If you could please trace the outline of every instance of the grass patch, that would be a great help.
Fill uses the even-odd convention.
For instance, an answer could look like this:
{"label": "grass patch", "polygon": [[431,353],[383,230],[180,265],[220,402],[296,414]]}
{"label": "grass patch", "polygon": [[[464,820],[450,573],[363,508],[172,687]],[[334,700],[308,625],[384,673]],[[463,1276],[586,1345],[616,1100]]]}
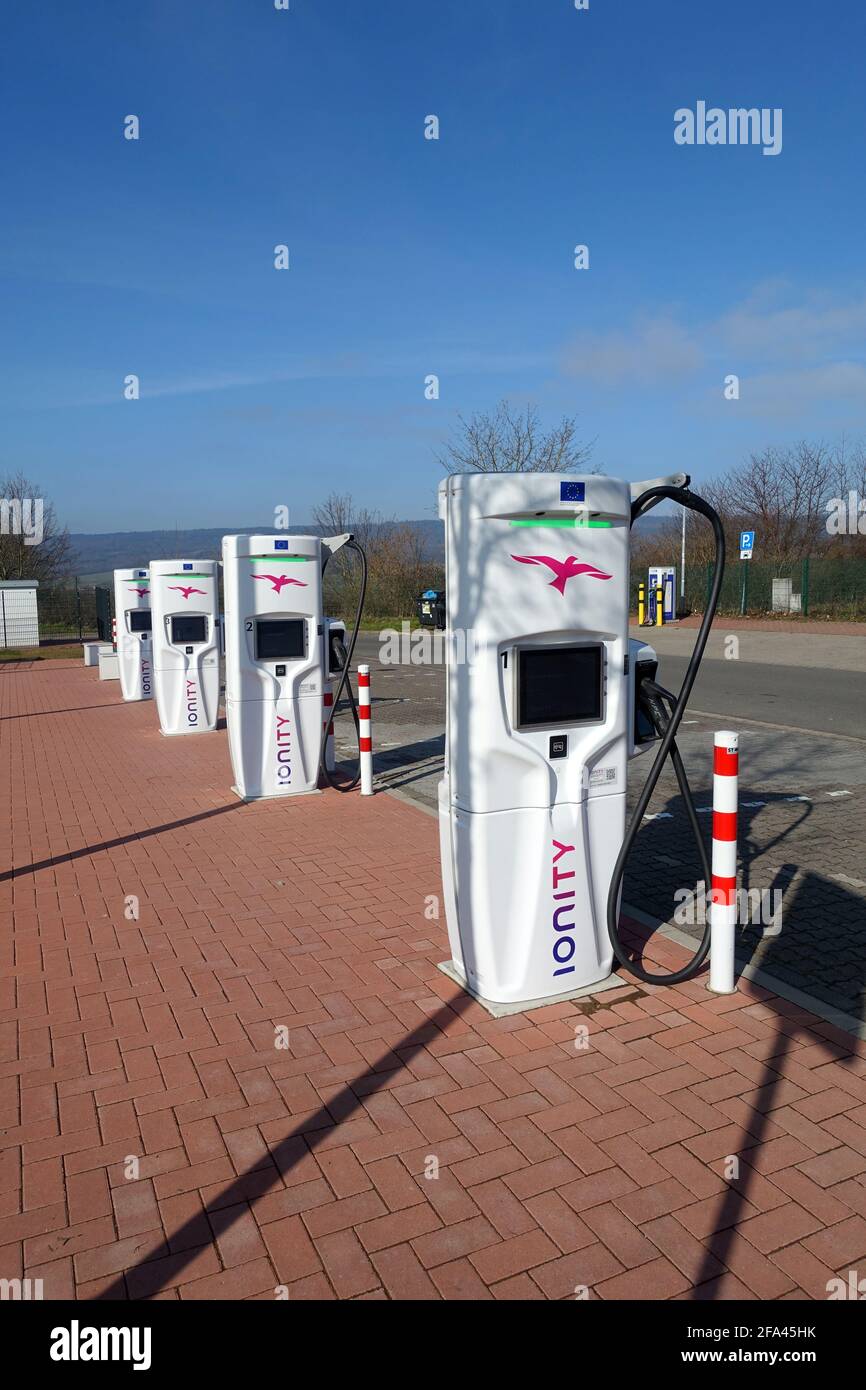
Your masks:
{"label": "grass patch", "polygon": [[38,647],[0,648],[0,663],[7,662],[29,661],[59,659],[83,659],[82,646],[80,642],[65,644],[48,644]]}
{"label": "grass patch", "polygon": [[[360,631],[379,631],[385,629],[395,629],[399,634],[402,630],[402,624],[407,621],[412,632],[421,626],[416,616],[393,616],[365,615],[362,619]],[[347,624],[350,630],[352,623]]]}

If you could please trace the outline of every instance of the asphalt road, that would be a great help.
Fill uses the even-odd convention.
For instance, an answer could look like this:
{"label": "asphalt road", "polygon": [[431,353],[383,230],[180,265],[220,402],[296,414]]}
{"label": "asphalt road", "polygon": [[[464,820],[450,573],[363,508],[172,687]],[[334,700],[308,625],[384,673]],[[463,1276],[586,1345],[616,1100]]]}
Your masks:
{"label": "asphalt road", "polygon": [[[715,654],[723,648],[724,635],[714,633],[689,703],[693,710],[735,720],[751,720],[798,730],[834,734],[866,742],[866,637],[841,638],[750,633],[741,639],[739,659],[725,659]],[[380,679],[378,694],[389,699],[398,672],[401,699],[411,704],[423,723],[444,722],[444,669],[441,664],[382,666],[379,660],[379,634],[366,632],[359,635],[355,661],[367,661],[387,678],[387,698]],[[695,631],[669,629],[657,634],[650,630],[646,640],[656,647],[659,657],[659,680],[676,692],[683,678],[694,639]]]}
{"label": "asphalt road", "polygon": [[[866,678],[860,671],[826,668],[822,665],[784,665],[758,661],[751,657],[734,661],[704,659],[689,703],[693,709],[738,721],[745,718],[794,729],[840,735],[866,742]],[[687,658],[667,652],[660,661],[659,676],[661,683],[676,693],[685,674]],[[815,637],[815,659],[820,661],[820,637]]]}
{"label": "asphalt road", "polygon": [[[741,732],[743,784],[778,795],[799,794],[811,787],[841,790],[866,783],[866,677],[858,668],[862,639],[797,638],[793,643],[780,634],[761,634],[761,644],[742,642],[740,660],[705,657],[678,741],[708,790],[711,730],[729,725]],[[436,785],[441,774],[444,724],[444,666],[440,664],[382,664],[378,634],[362,633],[357,644],[356,659],[370,663],[372,673],[375,767],[379,785],[402,790],[432,808],[436,803]],[[659,679],[676,691],[685,673],[686,656],[663,648],[692,646],[695,634],[671,630],[653,637],[660,656]],[[353,748],[347,719],[337,720],[337,749],[350,755]],[[790,648],[800,664],[785,666],[777,657]],[[632,783],[640,784],[640,763],[633,764]],[[713,635],[713,647],[721,651],[721,636]],[[756,659],[763,649],[768,659]]]}

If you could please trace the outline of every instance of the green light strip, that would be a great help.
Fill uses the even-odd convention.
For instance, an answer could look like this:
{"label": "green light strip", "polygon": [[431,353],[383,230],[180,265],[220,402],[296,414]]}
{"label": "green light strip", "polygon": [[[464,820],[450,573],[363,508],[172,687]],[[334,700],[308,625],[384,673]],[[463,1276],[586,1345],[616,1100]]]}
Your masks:
{"label": "green light strip", "polygon": [[511,519],[509,525],[519,527],[552,527],[578,529],[607,529],[612,526],[612,522],[604,520],[588,520],[576,518],[563,519],[559,518],[535,518],[531,519]]}
{"label": "green light strip", "polygon": [[197,578],[202,578],[209,579],[215,577],[211,574],[199,573],[186,571],[182,573],[168,573],[158,577]]}

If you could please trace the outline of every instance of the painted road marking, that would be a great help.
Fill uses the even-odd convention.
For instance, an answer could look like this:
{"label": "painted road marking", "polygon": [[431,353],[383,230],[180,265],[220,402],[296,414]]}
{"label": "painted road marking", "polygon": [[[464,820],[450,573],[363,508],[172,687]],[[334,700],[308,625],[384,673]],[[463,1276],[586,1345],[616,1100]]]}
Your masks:
{"label": "painted road marking", "polygon": [[722,720],[729,721],[734,717],[738,723],[746,723],[757,727],[802,734],[814,737],[828,738],[862,744],[866,744],[866,739],[825,730],[819,730],[764,721],[749,718],[738,713],[736,716],[719,712],[702,711],[692,708],[692,713],[714,720]]}

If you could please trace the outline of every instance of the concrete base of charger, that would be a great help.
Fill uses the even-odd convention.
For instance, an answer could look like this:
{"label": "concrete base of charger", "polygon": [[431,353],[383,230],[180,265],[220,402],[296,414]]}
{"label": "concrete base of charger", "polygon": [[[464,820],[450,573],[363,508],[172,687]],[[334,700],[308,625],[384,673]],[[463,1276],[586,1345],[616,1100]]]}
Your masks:
{"label": "concrete base of charger", "polygon": [[[216,726],[209,728],[203,726],[198,728],[169,731],[160,728],[160,735],[167,737],[188,737],[216,731]],[[234,792],[237,789],[232,786]]]}
{"label": "concrete base of charger", "polygon": [[251,796],[243,794],[236,785],[232,785],[231,790],[241,800],[248,803],[264,800],[275,799],[286,800],[313,795],[318,795],[322,794],[321,789],[316,788],[303,792],[286,792],[270,794],[258,796]]}
{"label": "concrete base of charger", "polygon": [[556,1004],[581,998],[628,984],[628,981],[617,975],[613,974],[598,981],[560,995],[525,1001],[510,1003],[501,1003],[487,1000],[468,985],[466,979],[451,960],[438,964],[438,969],[456,983],[483,1007],[492,1017],[499,1018],[530,1011]]}

